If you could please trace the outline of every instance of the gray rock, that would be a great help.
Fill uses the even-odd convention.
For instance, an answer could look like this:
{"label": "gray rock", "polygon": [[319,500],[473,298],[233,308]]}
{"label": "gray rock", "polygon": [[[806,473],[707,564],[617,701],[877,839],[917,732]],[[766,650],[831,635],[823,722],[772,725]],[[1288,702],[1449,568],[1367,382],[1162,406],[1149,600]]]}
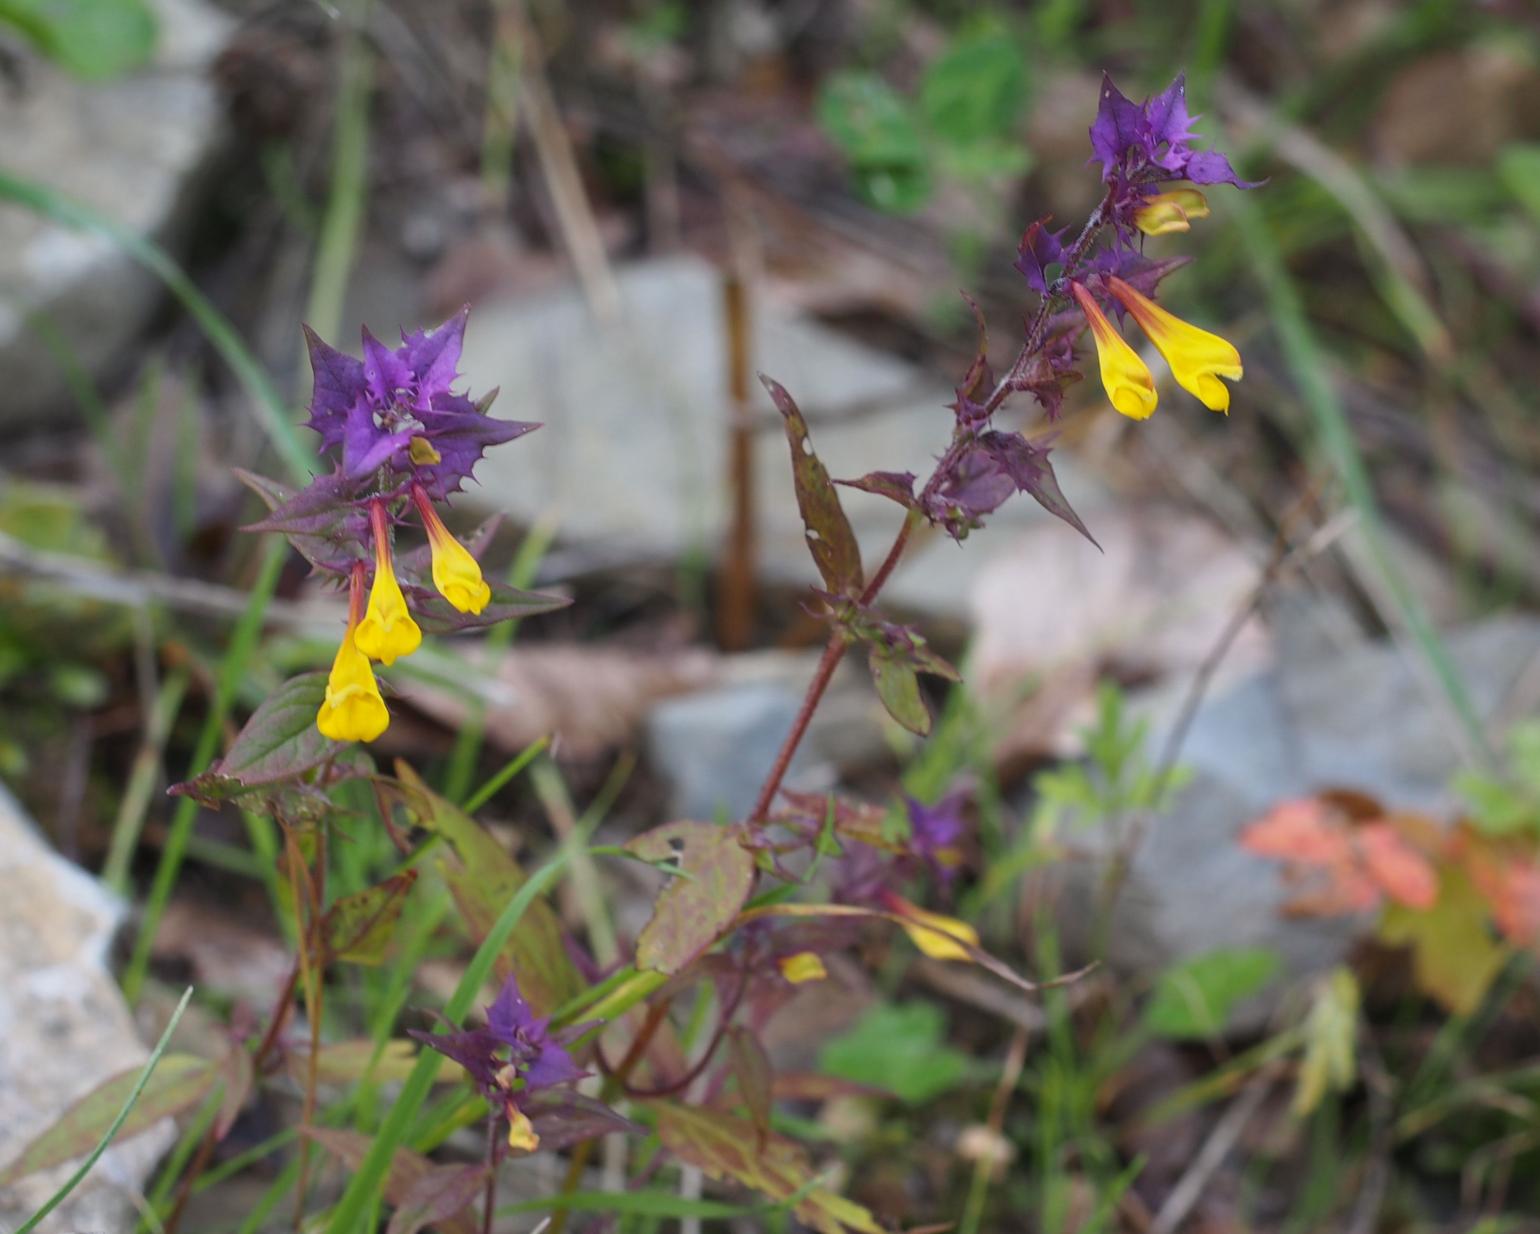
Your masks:
{"label": "gray rock", "polygon": [[[35,1136],[53,1124],[68,1105],[116,1073],[143,1064],[148,1052],[137,1037],[130,1013],[106,966],[108,947],[125,909],[89,875],[51,851],[7,791],[0,787],[0,1164],[9,1163]],[[129,1196],[141,1192],[150,1170],[171,1139],[170,1125],[109,1147],[91,1174],[39,1228],[46,1234],[129,1229],[137,1218]],[[0,1227],[15,1228],[51,1195],[75,1168],[65,1164],[0,1190]]]}
{"label": "gray rock", "polygon": [[[82,83],[45,61],[27,61],[22,87],[0,91],[0,132],[4,133],[4,164],[8,174],[40,183],[104,215],[133,234],[175,249],[187,224],[189,191],[217,143],[222,115],[206,72],[232,26],[229,18],[202,0],[152,0],[161,31],[154,60],[140,70],[105,83]],[[0,370],[6,374],[6,397],[0,404],[0,423],[59,416],[73,407],[60,365],[27,323],[32,314],[44,314],[86,372],[98,377],[122,360],[161,296],[161,284],[104,235],[69,228],[16,205],[0,201]]]}
{"label": "gray rock", "polygon": [[[774,682],[739,684],[667,700],[652,710],[646,725],[646,745],[652,765],[669,785],[671,818],[710,820],[721,815],[731,820],[744,818],[753,806],[759,788],[796,716],[800,698],[791,690]],[[800,778],[806,770],[806,757],[800,751],[792,770]]]}
{"label": "gray rock", "polygon": [[[1259,945],[1278,951],[1291,977],[1314,974],[1341,960],[1362,923],[1349,919],[1311,922],[1287,919],[1279,913],[1288,895],[1279,863],[1249,854],[1237,844],[1240,831],[1278,802],[1334,788],[1370,793],[1389,807],[1446,816],[1454,803],[1448,782],[1462,764],[1452,718],[1410,651],[1375,643],[1303,663],[1283,662],[1205,700],[1181,748],[1180,762],[1196,773],[1167,814],[1152,821],[1134,858],[1109,934],[1109,962],[1121,972],[1148,978],[1171,964],[1220,947]],[[1524,669],[1540,656],[1540,619],[1503,616],[1449,633],[1446,643],[1483,721],[1492,730],[1513,719],[1508,700]],[[1072,948],[1083,954],[1090,943],[1096,893],[1111,837],[1095,829],[1072,837],[1085,860],[1068,863],[1060,919]],[[1185,680],[1129,701],[1151,721],[1150,756],[1160,749],[1189,686]],[[1242,1026],[1256,1027],[1274,1002],[1254,1002]]]}
{"label": "gray rock", "polygon": [[[553,513],[565,539],[613,553],[667,561],[698,553],[713,558],[725,536],[729,505],[727,372],[719,277],[709,264],[689,256],[637,264],[617,272],[625,308],[611,324],[595,323],[576,290],[481,304],[471,313],[462,368],[473,392],[500,386],[496,415],[544,422],[545,429],[513,447],[489,452],[467,500],[485,511],[502,510],[523,523]],[[928,375],[806,318],[761,303],[754,317],[753,363],[790,390],[808,418],[816,448],[833,476],[849,478],[874,470],[912,470],[924,477],[948,440],[951,424],[949,374]],[[816,581],[792,490],[788,447],[768,397],[755,385],[755,489],[759,518],[761,575],[772,582],[794,585]],[[971,579],[1004,536],[982,536],[961,548],[944,537],[921,539],[884,593],[895,603],[922,613],[962,616]],[[843,490],[841,498],[872,566],[885,550],[901,522],[898,506],[868,494]],[[1083,516],[1101,500],[1102,490],[1062,451],[1054,457],[1061,484]],[[1031,499],[1015,498],[995,516],[998,524],[1022,526],[1049,518]]]}

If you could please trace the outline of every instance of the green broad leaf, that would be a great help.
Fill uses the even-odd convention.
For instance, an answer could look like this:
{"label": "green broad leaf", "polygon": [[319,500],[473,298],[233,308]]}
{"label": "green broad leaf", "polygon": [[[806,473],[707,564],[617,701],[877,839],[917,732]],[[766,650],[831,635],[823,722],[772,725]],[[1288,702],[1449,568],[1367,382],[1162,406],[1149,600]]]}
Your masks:
{"label": "green broad leaf", "polygon": [[1013,131],[1026,103],[1028,83],[1024,59],[1016,45],[1002,33],[985,31],[958,36],[926,69],[919,91],[920,110],[933,131],[948,142],[964,146],[1004,137]]}
{"label": "green broad leaf", "polygon": [[407,869],[377,885],[339,899],[327,911],[322,922],[323,943],[326,962],[342,961],[366,965],[378,965],[383,963],[397,923],[418,875],[416,869]]}
{"label": "green broad leaf", "polygon": [[868,655],[869,665],[880,701],[891,717],[904,728],[920,736],[927,736],[933,723],[930,711],[921,694],[915,666],[874,646]]}
{"label": "green broad leaf", "polygon": [[911,1105],[921,1105],[966,1082],[973,1068],[970,1058],[945,1042],[945,1015],[939,1007],[926,1003],[874,1005],[850,1031],[824,1044],[819,1056],[819,1071],[838,1079],[889,1092]]}
{"label": "green broad leaf", "polygon": [[[385,784],[418,826],[441,835],[453,851],[442,861],[442,870],[469,934],[477,941],[484,938],[527,878],[523,869],[489,831],[462,810],[431,791],[408,765],[396,762],[397,780]],[[562,928],[554,910],[543,897],[532,900],[518,929],[510,936],[495,964],[499,976],[515,975],[525,998],[538,1015],[547,1015],[582,991],[583,983],[566,952]]]}
{"label": "green broad leaf", "polygon": [[875,207],[900,214],[917,210],[929,199],[932,188],[925,142],[908,103],[876,74],[853,70],[836,73],[823,84],[816,106],[816,117],[824,130],[849,161],[863,196]]}
{"label": "green broad leaf", "polygon": [[792,397],[779,383],[761,374],[760,378],[781,415],[791,453],[795,491],[809,549],[828,591],[837,595],[856,597],[862,588],[863,574],[859,546],[829,474],[814,450],[806,422]]}
{"label": "green broad leaf", "polygon": [[172,787],[171,794],[189,796],[210,807],[246,792],[296,779],[349,748],[322,735],[316,727],[316,717],[325,697],[327,672],[318,671],[294,677],[283,684],[256,709],[224,757],[214,761],[203,775]]}
{"label": "green broad leaf", "polygon": [[[316,1071],[318,1082],[324,1084],[353,1085],[368,1079],[376,1084],[404,1082],[411,1073],[420,1053],[418,1043],[409,1039],[391,1038],[378,1045],[371,1039],[357,1039],[323,1044],[317,1056]],[[286,1052],[284,1062],[290,1076],[297,1084],[304,1085],[309,1075],[309,1049],[297,1047]],[[464,1072],[449,1059],[443,1057],[435,1082],[449,1082],[460,1079]]]}
{"label": "green broad leaf", "polygon": [[648,862],[673,858],[683,875],[669,880],[657,899],[652,916],[637,938],[636,968],[671,974],[678,973],[722,936],[747,901],[754,882],[755,866],[753,855],[742,845],[740,829],[711,823],[682,821],[659,826],[630,841],[625,848]]}
{"label": "green broad leaf", "polygon": [[1156,1034],[1175,1039],[1207,1039],[1222,1033],[1236,1005],[1263,989],[1276,975],[1280,966],[1278,955],[1266,948],[1242,947],[1214,950],[1170,967],[1160,975],[1144,1016],[1147,1027]]}
{"label": "green broad leaf", "polygon": [[696,1167],[713,1180],[737,1182],[776,1201],[788,1204],[800,1222],[821,1234],[882,1234],[882,1228],[867,1209],[816,1185],[818,1178],[803,1146],[783,1136],[771,1134],[761,1142],[752,1123],[720,1112],[669,1101],[646,1102],[655,1118],[659,1137],[666,1148],[681,1160]]}
{"label": "green broad leaf", "polygon": [[145,62],[154,51],[158,32],[155,16],[144,0],[0,0],[0,23],[14,27],[42,53],[73,74],[91,80],[109,79]]}
{"label": "green broad leaf", "polygon": [[[0,1185],[7,1186],[27,1176],[90,1153],[118,1115],[139,1080],[141,1069],[136,1067],[112,1077],[72,1104],[51,1127],[38,1136],[0,1173]],[[150,1129],[163,1119],[183,1112],[203,1102],[221,1082],[221,1065],[191,1054],[164,1055],[117,1134],[120,1142]]]}

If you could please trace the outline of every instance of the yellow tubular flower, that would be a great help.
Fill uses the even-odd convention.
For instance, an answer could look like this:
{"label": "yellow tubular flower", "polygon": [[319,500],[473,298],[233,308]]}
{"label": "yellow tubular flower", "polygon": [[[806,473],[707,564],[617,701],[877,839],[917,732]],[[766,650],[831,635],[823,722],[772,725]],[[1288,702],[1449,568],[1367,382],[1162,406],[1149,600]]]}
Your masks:
{"label": "yellow tubular flower", "polygon": [[828,974],[825,966],[818,954],[811,952],[801,952],[782,957],[776,961],[782,975],[789,983],[796,984],[825,980]]}
{"label": "yellow tubular flower", "polygon": [[383,503],[375,502],[371,508],[375,545],[375,574],[366,612],[355,633],[354,641],[360,652],[388,666],[398,657],[409,655],[419,647],[422,637],[420,629],[408,611],[399,583],[394,573]]}
{"label": "yellow tubular flower", "polygon": [[1205,196],[1195,188],[1179,188],[1151,196],[1133,215],[1134,224],[1144,235],[1155,236],[1190,231],[1190,219],[1207,218],[1210,212]]}
{"label": "yellow tubular flower", "polygon": [[478,563],[466,548],[458,542],[439,518],[422,489],[414,485],[411,494],[422,518],[429,538],[432,558],[431,570],[435,586],[448,602],[460,612],[479,614],[491,600],[491,590],[483,577]]}
{"label": "yellow tubular flower", "polygon": [[1153,379],[1148,368],[1130,346],[1113,327],[1090,294],[1081,284],[1071,282],[1070,287],[1089,323],[1096,346],[1102,383],[1114,408],[1123,415],[1139,420],[1147,419],[1157,407],[1157,397]]}
{"label": "yellow tubular flower", "polygon": [[1231,392],[1220,379],[1239,380],[1244,373],[1239,351],[1224,338],[1191,325],[1163,309],[1120,279],[1111,276],[1107,281],[1110,290],[1140,325],[1168,363],[1178,384],[1211,410],[1228,414]]}
{"label": "yellow tubular flower", "polygon": [[324,701],[317,715],[317,727],[324,736],[337,741],[374,741],[389,725],[389,714],[374,677],[369,658],[355,646],[355,624],[350,624],[337,653],[328,679]]}
{"label": "yellow tubular flower", "polygon": [[505,1109],[509,1120],[508,1143],[510,1148],[532,1152],[539,1147],[540,1138],[534,1129],[530,1118],[513,1103],[510,1099],[506,1104]]}

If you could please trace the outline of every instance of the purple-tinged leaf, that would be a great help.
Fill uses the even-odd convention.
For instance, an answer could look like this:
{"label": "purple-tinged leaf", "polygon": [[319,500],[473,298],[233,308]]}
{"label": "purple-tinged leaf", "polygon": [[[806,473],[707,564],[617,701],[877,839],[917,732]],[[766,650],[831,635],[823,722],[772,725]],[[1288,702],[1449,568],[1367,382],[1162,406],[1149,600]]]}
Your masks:
{"label": "purple-tinged leaf", "polygon": [[223,1086],[220,1107],[212,1130],[216,1140],[222,1142],[229,1134],[251,1094],[255,1080],[254,1060],[252,1054],[240,1043],[233,1042],[218,1066],[220,1082]]}
{"label": "purple-tinged leaf", "polygon": [[814,451],[806,422],[789,393],[777,382],[761,374],[761,380],[782,416],[791,454],[795,490],[810,552],[828,590],[837,594],[857,595],[862,589],[863,575],[859,546],[839,500],[839,496],[823,464]]}
{"label": "purple-tinged leaf", "polygon": [[542,1150],[559,1151],[580,1142],[615,1133],[641,1134],[643,1129],[594,1098],[567,1089],[542,1092],[520,1103],[522,1110],[531,1120]]}
{"label": "purple-tinged leaf", "polygon": [[1015,267],[1026,279],[1030,287],[1041,295],[1046,295],[1056,275],[1050,274],[1050,267],[1060,264],[1063,256],[1062,237],[1068,228],[1053,233],[1044,225],[1050,220],[1046,217],[1029,224],[1020,242]]}
{"label": "purple-tinged leaf", "polygon": [[[49,1128],[32,1140],[0,1173],[0,1186],[9,1186],[22,1178],[90,1153],[117,1117],[137,1084],[142,1068],[137,1066],[109,1078],[72,1103]],[[191,1109],[207,1099],[221,1081],[221,1069],[216,1063],[186,1053],[163,1056],[117,1134],[119,1142],[141,1134],[165,1119]]]}
{"label": "purple-tinged leaf", "polygon": [[[494,836],[461,809],[429,790],[408,764],[396,762],[397,779],[380,781],[388,796],[407,810],[415,824],[442,836],[453,851],[441,860],[440,866],[472,941],[484,939],[509,901],[526,882],[525,872]],[[536,1014],[547,1015],[582,991],[582,981],[566,951],[563,929],[553,909],[543,897],[532,902],[497,959],[499,976],[515,975],[522,992]]]}
{"label": "purple-tinged leaf", "polygon": [[340,898],[326,912],[322,920],[323,947],[325,962],[348,962],[371,966],[383,963],[398,920],[417,877],[416,869],[407,869],[376,885]]}
{"label": "purple-tinged leaf", "polygon": [[986,405],[995,383],[994,374],[988,359],[988,334],[987,323],[977,302],[964,291],[962,296],[974,317],[978,338],[975,356],[956,390],[954,403],[950,405],[960,423],[975,427],[988,419],[990,413]]}
{"label": "purple-tinged leaf", "polygon": [[875,471],[857,479],[847,480],[835,480],[836,484],[886,497],[909,509],[918,508],[913,489],[916,478],[915,473],[907,472]]}
{"label": "purple-tinged leaf", "polygon": [[741,842],[739,828],[708,823],[683,821],[665,824],[632,839],[625,848],[646,861],[657,861],[672,857],[685,874],[666,883],[655,904],[653,915],[638,937],[636,952],[637,968],[677,974],[721,937],[745,903],[752,889],[755,871],[754,858]]}
{"label": "purple-tinged leaf", "polygon": [[[458,1169],[463,1167],[436,1167],[424,1156],[408,1148],[397,1148],[393,1153],[390,1167],[383,1188],[386,1199],[397,1208],[406,1206],[415,1195],[414,1189],[429,1185],[424,1182],[437,1169]],[[346,1130],[305,1125],[300,1132],[340,1159],[350,1171],[360,1170],[374,1143],[374,1136]],[[435,1223],[442,1234],[477,1234],[479,1225],[464,1211],[442,1217]]]}
{"label": "purple-tinged leaf", "polygon": [[325,738],[316,727],[315,719],[326,693],[327,672],[317,671],[289,679],[258,706],[225,755],[195,779],[172,786],[170,794],[189,796],[211,808],[243,793],[297,779],[345,751],[347,745]]}
{"label": "purple-tinged leaf", "polygon": [[472,1220],[471,1208],[484,1190],[489,1167],[485,1162],[460,1164],[433,1165],[407,1187],[386,1228],[386,1234],[417,1234],[426,1227],[445,1229],[447,1224]]}
{"label": "purple-tinged leaf", "polygon": [[[288,521],[291,513],[300,531],[269,524],[273,516],[247,527],[251,531],[275,530],[284,533],[294,548],[318,569],[346,573],[354,560],[369,560],[367,518],[361,509],[319,515],[314,511],[286,512],[280,519]],[[235,468],[235,474],[265,502],[271,512],[308,500],[305,496],[309,488],[298,492],[267,478]]]}
{"label": "purple-tinged leaf", "polygon": [[1049,459],[1049,447],[1032,444],[1022,434],[992,433],[982,439],[1013,480],[1020,491],[1030,494],[1045,510],[1066,522],[1082,534],[1094,545],[1100,547],[1063,495]]}
{"label": "purple-tinged leaf", "polygon": [[730,1066],[744,1104],[762,1146],[769,1134],[772,1102],[773,1068],[765,1048],[753,1031],[741,1024],[731,1029],[728,1039]]}

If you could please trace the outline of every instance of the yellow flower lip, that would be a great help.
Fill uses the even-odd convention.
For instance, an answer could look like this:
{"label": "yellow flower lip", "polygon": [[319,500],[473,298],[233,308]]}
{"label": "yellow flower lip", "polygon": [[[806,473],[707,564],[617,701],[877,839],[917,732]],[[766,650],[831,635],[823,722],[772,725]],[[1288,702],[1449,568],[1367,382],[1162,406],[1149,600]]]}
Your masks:
{"label": "yellow flower lip", "polygon": [[1070,289],[1087,319],[1097,350],[1101,380],[1111,403],[1118,412],[1133,419],[1146,420],[1156,408],[1158,399],[1153,380],[1148,368],[1132,348],[1113,327],[1084,286],[1071,281]]}
{"label": "yellow flower lip", "polygon": [[1190,219],[1206,218],[1210,213],[1206,197],[1196,188],[1179,188],[1163,192],[1146,199],[1145,204],[1134,212],[1133,220],[1137,229],[1149,237],[1190,231]]}
{"label": "yellow flower lip", "polygon": [[895,894],[890,894],[883,898],[890,910],[898,915],[900,926],[919,950],[927,957],[944,961],[971,960],[973,951],[980,946],[979,935],[973,926],[956,918],[925,910]]}
{"label": "yellow flower lip", "polygon": [[432,558],[431,571],[436,588],[452,606],[460,612],[478,614],[484,610],[491,598],[491,589],[484,579],[478,562],[464,546],[457,541],[440,519],[422,487],[413,485],[412,496],[422,518],[429,538]]}
{"label": "yellow flower lip", "polygon": [[388,666],[398,658],[412,653],[421,645],[421,630],[408,610],[398,581],[394,573],[383,503],[376,501],[370,506],[375,542],[375,577],[370,591],[367,609],[355,632],[354,644],[367,656]]}
{"label": "yellow flower lip", "polygon": [[337,652],[327,683],[325,697],[316,719],[317,729],[331,740],[371,742],[380,736],[389,725],[389,712],[378,689],[368,657],[355,646],[355,625],[350,623]]}
{"label": "yellow flower lip", "polygon": [[1136,320],[1169,365],[1178,384],[1211,410],[1228,414],[1231,392],[1221,379],[1240,380],[1244,372],[1239,352],[1231,343],[1219,336],[1189,324],[1157,305],[1120,278],[1109,276],[1106,281],[1109,290]]}

